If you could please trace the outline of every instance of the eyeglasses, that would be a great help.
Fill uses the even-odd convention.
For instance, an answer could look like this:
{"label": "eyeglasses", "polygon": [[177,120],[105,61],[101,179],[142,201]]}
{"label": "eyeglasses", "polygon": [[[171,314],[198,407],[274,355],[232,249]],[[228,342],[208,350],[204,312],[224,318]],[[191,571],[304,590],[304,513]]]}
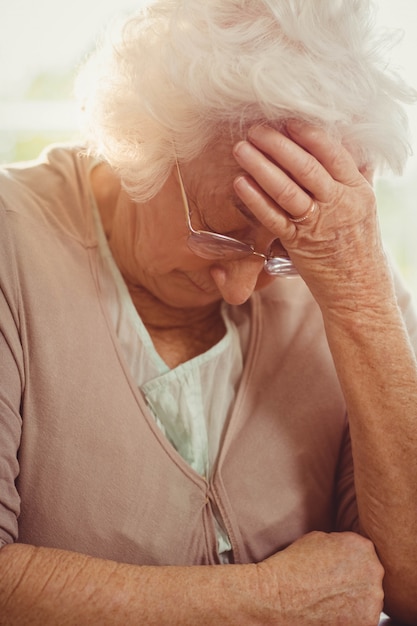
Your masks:
{"label": "eyeglasses", "polygon": [[226,261],[246,258],[251,255],[255,255],[264,259],[264,271],[270,275],[287,277],[299,275],[292,262],[286,254],[284,249],[278,240],[272,244],[271,249],[278,247],[281,254],[265,254],[255,251],[253,246],[228,236],[213,232],[202,230],[195,230],[191,223],[191,218],[192,212],[189,205],[178,161],[176,159],[176,164],[181,193],[189,232],[187,244],[191,251],[199,257],[210,260],[221,260]]}

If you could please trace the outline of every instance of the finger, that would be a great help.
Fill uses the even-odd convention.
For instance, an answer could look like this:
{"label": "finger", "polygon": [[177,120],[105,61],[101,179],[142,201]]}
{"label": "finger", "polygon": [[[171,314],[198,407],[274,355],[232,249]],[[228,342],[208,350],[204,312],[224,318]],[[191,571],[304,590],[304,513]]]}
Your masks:
{"label": "finger", "polygon": [[297,184],[280,166],[273,162],[265,155],[247,141],[241,141],[235,146],[233,151],[236,159],[240,166],[247,171],[256,182],[258,187],[262,189],[273,202],[292,216],[296,218],[300,217],[308,211],[311,205],[311,198],[308,193]]}
{"label": "finger", "polygon": [[262,224],[266,229],[278,238],[283,238],[290,239],[296,232],[295,225],[288,220],[288,213],[278,206],[253,179],[245,175],[240,175],[233,181],[234,189],[241,200]]}
{"label": "finger", "polygon": [[288,177],[319,200],[326,201],[331,193],[334,182],[333,178],[322,164],[307,150],[291,138],[268,126],[259,125],[250,129],[248,135],[250,142],[268,158],[284,171]]}
{"label": "finger", "polygon": [[328,131],[320,127],[305,123],[299,120],[288,120],[286,128],[289,135],[298,145],[302,147],[317,159],[317,160],[335,180],[346,185],[351,185],[358,181],[361,176],[357,164],[352,155],[348,150],[339,140],[334,137],[330,136]]}

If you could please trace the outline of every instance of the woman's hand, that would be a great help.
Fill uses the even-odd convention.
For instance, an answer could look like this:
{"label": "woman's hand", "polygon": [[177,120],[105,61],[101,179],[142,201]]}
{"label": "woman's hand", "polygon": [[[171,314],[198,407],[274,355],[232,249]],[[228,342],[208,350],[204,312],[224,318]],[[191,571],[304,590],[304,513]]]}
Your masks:
{"label": "woman's hand", "polygon": [[279,618],[276,623],[294,626],[334,626],[339,623],[345,626],[377,626],[383,604],[382,580],[384,572],[378,560],[372,543],[359,535],[349,532],[328,534],[320,532],[313,532],[296,541],[285,550],[259,564],[261,589],[269,590],[270,605],[279,604]]}
{"label": "woman's hand", "polygon": [[376,201],[369,179],[371,174],[364,170],[360,171],[351,154],[341,143],[321,128],[293,120],[287,123],[286,134],[262,125],[251,128],[247,141],[242,141],[235,146],[234,155],[238,163],[248,173],[235,179],[235,189],[241,199],[268,230],[280,239],[298,270],[321,305],[330,306],[337,300],[340,307],[345,299],[348,306],[354,289],[356,299],[363,298],[368,305],[375,287],[375,281],[385,263],[376,215]]}

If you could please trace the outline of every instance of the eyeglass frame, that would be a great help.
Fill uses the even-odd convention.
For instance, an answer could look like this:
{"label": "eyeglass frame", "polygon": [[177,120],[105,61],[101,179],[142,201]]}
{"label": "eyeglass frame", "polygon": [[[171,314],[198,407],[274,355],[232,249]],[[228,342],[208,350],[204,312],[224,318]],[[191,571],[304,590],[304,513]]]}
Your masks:
{"label": "eyeglass frame", "polygon": [[[291,260],[288,256],[269,256],[263,253],[256,251],[252,245],[241,241],[232,237],[215,232],[203,230],[195,230],[192,225],[191,220],[192,211],[190,208],[181,172],[177,158],[175,158],[176,167],[186,220],[189,232],[187,244],[191,251],[199,257],[214,260],[220,258],[219,256],[203,256],[196,251],[199,247],[198,243],[195,247],[190,246],[190,241],[200,238],[201,236],[208,237],[215,243],[220,244],[231,244],[240,246],[242,252],[248,252],[238,260],[254,255],[264,259],[264,271],[269,275],[274,276],[287,277],[297,276],[298,273]],[[236,253],[240,252],[236,248]],[[231,247],[227,248],[232,251]]]}

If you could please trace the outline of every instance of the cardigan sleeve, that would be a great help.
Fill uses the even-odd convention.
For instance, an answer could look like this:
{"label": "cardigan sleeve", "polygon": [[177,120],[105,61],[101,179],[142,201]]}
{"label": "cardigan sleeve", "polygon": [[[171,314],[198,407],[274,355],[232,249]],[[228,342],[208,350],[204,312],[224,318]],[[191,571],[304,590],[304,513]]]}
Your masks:
{"label": "cardigan sleeve", "polygon": [[15,484],[19,473],[18,452],[21,436],[22,422],[20,414],[20,409],[24,384],[23,355],[19,325],[19,292],[12,240],[7,223],[7,214],[3,205],[0,200],[0,546],[16,541],[18,537],[18,528],[17,519],[20,508],[20,498]]}

